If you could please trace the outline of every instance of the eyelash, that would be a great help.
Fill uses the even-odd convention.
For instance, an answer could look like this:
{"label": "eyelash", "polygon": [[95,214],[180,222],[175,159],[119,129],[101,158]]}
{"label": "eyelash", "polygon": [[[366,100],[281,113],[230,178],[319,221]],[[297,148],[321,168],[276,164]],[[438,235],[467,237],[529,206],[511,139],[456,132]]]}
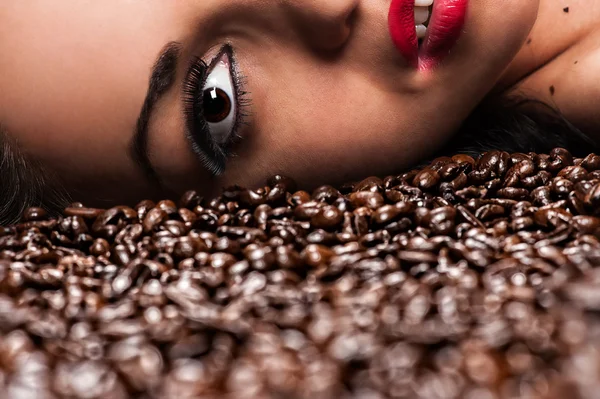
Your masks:
{"label": "eyelash", "polygon": [[[200,159],[202,164],[214,176],[219,176],[224,172],[228,158],[235,155],[230,150],[242,137],[238,134],[240,127],[247,124],[246,120],[250,116],[248,110],[251,103],[248,97],[249,93],[244,90],[246,79],[238,70],[231,46],[226,44],[214,58],[209,65],[198,57],[193,59],[185,78],[183,88],[183,95],[184,111],[187,128],[186,135],[194,152]],[[230,74],[232,78],[235,98],[231,99],[234,103],[236,111],[232,131],[226,143],[222,145],[215,142],[211,137],[209,125],[203,115],[203,93],[207,78],[216,64],[226,52],[230,59]]]}

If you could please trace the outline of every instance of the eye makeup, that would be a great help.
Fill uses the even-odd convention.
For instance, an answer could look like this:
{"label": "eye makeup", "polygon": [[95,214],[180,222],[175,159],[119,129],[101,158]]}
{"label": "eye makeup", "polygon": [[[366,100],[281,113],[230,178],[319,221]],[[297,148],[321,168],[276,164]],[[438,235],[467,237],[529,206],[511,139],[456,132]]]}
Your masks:
{"label": "eye makeup", "polygon": [[250,104],[247,93],[243,87],[244,78],[239,71],[232,47],[226,43],[208,65],[202,58],[194,58],[185,76],[182,93],[186,126],[186,137],[190,144],[192,150],[206,169],[214,176],[219,176],[225,171],[227,160],[233,155],[231,149],[241,138],[239,131],[240,127],[245,123],[248,116],[247,110]]}

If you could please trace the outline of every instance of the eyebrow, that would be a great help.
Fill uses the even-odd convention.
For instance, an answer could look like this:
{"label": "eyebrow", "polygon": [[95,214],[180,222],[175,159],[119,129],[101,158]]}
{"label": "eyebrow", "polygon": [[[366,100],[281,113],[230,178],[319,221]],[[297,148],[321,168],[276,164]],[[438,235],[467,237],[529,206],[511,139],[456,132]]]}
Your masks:
{"label": "eyebrow", "polygon": [[159,186],[162,186],[160,178],[153,166],[150,160],[148,152],[148,129],[153,110],[158,102],[167,91],[172,87],[176,80],[177,66],[181,49],[181,45],[176,42],[170,42],[163,48],[154,64],[150,78],[148,90],[139,115],[137,121],[133,136],[129,145],[129,155],[132,159],[142,170],[145,176],[151,181]]}

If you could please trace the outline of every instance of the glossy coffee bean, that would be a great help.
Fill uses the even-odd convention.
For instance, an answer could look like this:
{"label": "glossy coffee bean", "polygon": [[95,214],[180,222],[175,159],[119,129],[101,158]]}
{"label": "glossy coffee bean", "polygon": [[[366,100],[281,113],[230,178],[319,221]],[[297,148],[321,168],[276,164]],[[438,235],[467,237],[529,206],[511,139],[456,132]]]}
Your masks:
{"label": "glossy coffee bean", "polygon": [[102,211],[75,202],[58,218],[30,213],[20,224],[0,228],[0,397],[128,398],[133,397],[315,398],[460,397],[564,397],[595,392],[599,324],[594,315],[600,308],[600,290],[596,270],[600,262],[600,159],[593,154],[579,159],[562,148],[547,154],[491,152],[475,158],[461,154],[436,158],[428,167],[385,177],[373,177],[335,187],[316,187],[310,195],[279,175],[268,180],[266,186],[249,190],[239,186],[226,187],[220,196],[204,200],[196,192],[187,192],[179,202],[142,200],[134,209],[121,205]]}

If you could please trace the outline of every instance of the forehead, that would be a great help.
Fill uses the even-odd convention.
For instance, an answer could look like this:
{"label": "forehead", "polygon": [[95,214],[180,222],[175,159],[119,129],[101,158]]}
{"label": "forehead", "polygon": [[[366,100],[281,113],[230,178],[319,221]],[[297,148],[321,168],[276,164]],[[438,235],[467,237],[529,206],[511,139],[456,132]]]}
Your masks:
{"label": "forehead", "polygon": [[144,7],[134,6],[135,2],[119,2],[117,7],[96,3],[39,1],[35,2],[14,2],[0,13],[3,28],[11,31],[10,35],[0,34],[0,46],[2,52],[14,55],[0,59],[0,86],[4,89],[0,100],[0,117],[24,149],[65,179],[83,186],[88,179],[98,184],[102,181],[114,184],[124,181],[142,181],[124,151],[131,137],[147,88],[150,70],[159,52],[173,33],[171,24],[165,16],[169,11],[158,2],[145,2]]}

